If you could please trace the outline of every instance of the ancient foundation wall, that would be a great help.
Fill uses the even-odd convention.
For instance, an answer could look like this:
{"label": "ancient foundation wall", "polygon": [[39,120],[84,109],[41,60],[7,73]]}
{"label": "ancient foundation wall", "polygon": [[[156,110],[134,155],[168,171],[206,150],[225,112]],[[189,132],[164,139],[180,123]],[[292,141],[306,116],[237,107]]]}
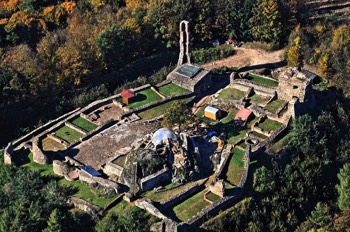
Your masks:
{"label": "ancient foundation wall", "polygon": [[112,188],[116,190],[116,192],[119,188],[119,187],[118,183],[114,182],[104,178],[91,176],[87,174],[82,171],[79,171],[79,180],[80,180],[89,184],[89,185],[93,184],[97,184],[100,186],[107,188]]}
{"label": "ancient foundation wall", "polygon": [[120,177],[122,173],[123,169],[124,168],[111,162],[107,162],[103,168],[103,172],[109,176],[116,176]]}
{"label": "ancient foundation wall", "polygon": [[100,213],[101,213],[102,209],[99,207],[89,202],[82,199],[81,199],[74,197],[70,197],[68,201],[68,203],[75,205],[73,206],[87,213],[93,217],[97,218]]}
{"label": "ancient foundation wall", "polygon": [[3,152],[4,158],[4,164],[6,164],[10,165],[14,162],[12,160],[13,150],[13,146],[11,142],[5,147],[5,148]]}
{"label": "ancient foundation wall", "polygon": [[84,129],[77,126],[67,121],[65,123],[65,127],[66,126],[72,129],[77,131],[82,134],[85,135],[89,132],[85,130]]}
{"label": "ancient foundation wall", "polygon": [[171,179],[171,173],[168,168],[165,168],[151,175],[145,177],[140,180],[140,184],[141,188],[143,191],[147,191],[159,186],[163,184],[164,183],[169,182]]}
{"label": "ancient foundation wall", "polygon": [[187,188],[178,194],[172,197],[166,201],[165,202],[161,202],[160,209],[165,209],[173,206],[178,204],[190,196],[195,193],[199,190],[201,186],[197,184],[194,184],[196,185]]}
{"label": "ancient foundation wall", "polygon": [[168,219],[165,215],[161,213],[159,209],[158,209],[150,202],[144,199],[140,199],[135,201],[135,205],[140,208],[145,210],[151,214],[159,218],[164,219]]}
{"label": "ancient foundation wall", "polygon": [[41,164],[48,164],[50,162],[49,158],[45,155],[41,148],[41,138],[37,137],[33,139],[32,148],[33,158],[34,162]]}
{"label": "ancient foundation wall", "polygon": [[231,86],[233,86],[235,88],[242,89],[242,88],[246,89],[246,91],[250,89],[248,88],[253,88],[256,93],[265,95],[274,96],[277,90],[277,88],[268,86],[265,85],[252,82],[246,79],[233,79],[235,80],[231,80]]}

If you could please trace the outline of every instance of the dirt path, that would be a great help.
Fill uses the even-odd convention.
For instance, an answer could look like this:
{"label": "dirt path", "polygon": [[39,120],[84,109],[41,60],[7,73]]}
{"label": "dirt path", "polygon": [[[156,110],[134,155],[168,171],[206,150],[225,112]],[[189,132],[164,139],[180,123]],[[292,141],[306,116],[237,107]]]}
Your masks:
{"label": "dirt path", "polygon": [[205,64],[203,66],[210,69],[224,67],[222,66],[233,67],[239,67],[252,66],[266,64],[270,64],[277,63],[281,61],[282,61],[283,50],[273,51],[275,52],[269,52],[258,49],[242,48],[235,48],[236,53],[235,55],[222,60]]}

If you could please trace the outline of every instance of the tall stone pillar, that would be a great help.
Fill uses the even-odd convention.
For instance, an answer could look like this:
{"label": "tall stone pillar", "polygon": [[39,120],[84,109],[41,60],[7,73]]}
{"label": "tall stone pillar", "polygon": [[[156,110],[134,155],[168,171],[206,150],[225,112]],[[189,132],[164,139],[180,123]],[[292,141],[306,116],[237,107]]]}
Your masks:
{"label": "tall stone pillar", "polygon": [[184,62],[184,58],[186,54],[187,63],[191,64],[191,56],[190,43],[190,39],[189,22],[184,20],[180,22],[179,30],[180,34],[180,51],[179,58],[177,66],[181,66]]}

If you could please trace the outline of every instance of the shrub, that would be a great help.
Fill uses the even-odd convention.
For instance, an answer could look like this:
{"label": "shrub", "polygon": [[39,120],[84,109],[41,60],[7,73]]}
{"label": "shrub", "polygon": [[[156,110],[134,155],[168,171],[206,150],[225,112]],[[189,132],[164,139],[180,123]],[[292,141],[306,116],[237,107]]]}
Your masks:
{"label": "shrub", "polygon": [[213,61],[222,59],[233,55],[234,54],[234,50],[229,46],[220,46],[222,47],[217,47],[205,49],[203,48],[195,50],[194,49],[192,53],[194,63],[204,63],[211,62]]}

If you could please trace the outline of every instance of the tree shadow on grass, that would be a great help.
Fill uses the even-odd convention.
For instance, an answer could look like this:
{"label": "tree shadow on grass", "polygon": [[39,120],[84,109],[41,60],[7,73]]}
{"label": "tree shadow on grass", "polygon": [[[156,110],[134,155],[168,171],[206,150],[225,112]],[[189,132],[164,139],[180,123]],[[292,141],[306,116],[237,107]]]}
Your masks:
{"label": "tree shadow on grass", "polygon": [[23,147],[19,150],[14,151],[13,156],[12,154],[13,161],[17,166],[21,166],[25,164],[30,163],[29,154],[30,154],[30,150]]}
{"label": "tree shadow on grass", "polygon": [[143,101],[147,99],[147,96],[146,95],[141,93],[137,93],[135,97],[131,99],[130,100],[129,104],[138,102]]}

